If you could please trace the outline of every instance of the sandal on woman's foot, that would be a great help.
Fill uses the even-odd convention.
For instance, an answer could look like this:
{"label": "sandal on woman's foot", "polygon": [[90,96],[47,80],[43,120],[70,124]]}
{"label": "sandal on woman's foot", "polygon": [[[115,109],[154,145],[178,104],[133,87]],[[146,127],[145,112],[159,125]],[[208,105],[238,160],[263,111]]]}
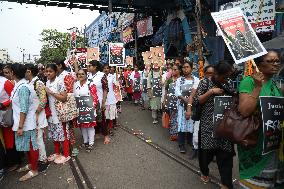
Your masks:
{"label": "sandal on woman's foot", "polygon": [[70,156],[66,157],[65,156],[61,156],[60,158],[55,159],[54,163],[55,162],[57,164],[64,164],[70,160],[72,158]]}
{"label": "sandal on woman's foot", "polygon": [[90,153],[93,149],[94,147],[94,145],[90,145],[86,148],[86,152]]}
{"label": "sandal on woman's foot", "polygon": [[38,175],[38,172],[35,172],[35,173],[31,171],[29,171],[26,175],[22,176],[19,180],[21,182],[26,181]]}
{"label": "sandal on woman's foot", "polygon": [[204,184],[208,183],[209,181],[209,177],[207,176],[202,175],[201,177],[200,177],[202,182],[204,182]]}
{"label": "sandal on woman's foot", "polygon": [[110,143],[110,139],[107,135],[107,137],[105,137],[104,142],[104,144],[109,144]]}
{"label": "sandal on woman's foot", "polygon": [[17,171],[18,172],[22,172],[29,171],[30,170],[29,165],[29,164],[25,165],[24,167],[20,167]]}
{"label": "sandal on woman's foot", "polygon": [[53,161],[61,155],[58,154],[53,154],[48,157],[48,161],[51,162]]}
{"label": "sandal on woman's foot", "polygon": [[75,157],[79,154],[79,150],[77,148],[73,148],[71,156],[74,157]]}

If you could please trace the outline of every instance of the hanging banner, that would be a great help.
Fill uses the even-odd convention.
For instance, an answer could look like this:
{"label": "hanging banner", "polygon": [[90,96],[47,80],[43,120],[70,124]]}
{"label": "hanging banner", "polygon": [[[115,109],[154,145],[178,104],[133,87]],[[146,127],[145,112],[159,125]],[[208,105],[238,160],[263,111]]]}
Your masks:
{"label": "hanging banner", "polygon": [[280,0],[277,5],[276,8],[276,12],[284,12],[284,0]]}
{"label": "hanging banner", "polygon": [[78,65],[80,69],[87,69],[87,64],[86,66],[87,60],[87,48],[76,48],[75,51],[75,56],[77,60]]}
{"label": "hanging banner", "polygon": [[261,0],[240,0],[236,2],[230,2],[225,4],[220,7],[220,11],[227,10],[233,8],[239,7],[243,11],[252,27],[257,29],[255,31],[258,33],[263,32],[267,32],[274,31],[275,19],[275,0],[264,1],[259,18],[258,24],[256,26],[256,20],[258,16],[259,8],[261,4]]}
{"label": "hanging banner", "polygon": [[81,97],[76,97],[76,101],[78,109],[79,115],[77,119],[78,123],[88,123],[96,121],[96,116],[92,97],[88,96],[79,96]]}
{"label": "hanging banner", "polygon": [[241,63],[261,56],[267,53],[250,24],[248,23],[247,19],[243,14],[242,10],[239,8],[234,8],[228,10],[217,12],[211,13],[212,16],[216,24],[218,29],[219,29],[224,40],[236,64],[240,64]]}
{"label": "hanging banner", "polygon": [[154,66],[162,67],[162,66],[166,64],[165,58],[164,47],[162,46],[158,46],[156,47],[150,47],[151,56],[151,60]]}
{"label": "hanging banner", "polygon": [[99,47],[94,47],[92,48],[87,48],[87,63],[88,63],[93,60],[95,60],[99,61],[99,54],[100,56],[99,51]]}
{"label": "hanging banner", "polygon": [[126,56],[125,60],[126,62],[126,66],[130,65],[131,66],[133,67],[134,57]]}
{"label": "hanging banner", "polygon": [[152,16],[151,16],[147,18],[139,21],[137,21],[137,33],[138,37],[146,37],[144,36],[152,35],[153,33],[152,18]]}
{"label": "hanging banner", "polygon": [[122,32],[122,39],[124,44],[128,43],[132,41],[134,41],[133,35],[132,34],[133,28],[132,27],[129,27],[125,28]]}
{"label": "hanging banner", "polygon": [[109,66],[125,67],[124,58],[125,60],[125,51],[124,44],[122,43],[109,43]]}
{"label": "hanging banner", "polygon": [[76,48],[76,44],[77,32],[77,28],[75,27],[76,28],[72,28],[70,31],[70,49],[75,49]]}
{"label": "hanging banner", "polygon": [[271,97],[259,97],[260,99],[261,110],[262,114],[263,126],[263,151],[262,153],[263,155],[279,149],[279,147],[281,140],[281,127],[283,127],[284,117],[284,97],[273,97],[269,96]]}

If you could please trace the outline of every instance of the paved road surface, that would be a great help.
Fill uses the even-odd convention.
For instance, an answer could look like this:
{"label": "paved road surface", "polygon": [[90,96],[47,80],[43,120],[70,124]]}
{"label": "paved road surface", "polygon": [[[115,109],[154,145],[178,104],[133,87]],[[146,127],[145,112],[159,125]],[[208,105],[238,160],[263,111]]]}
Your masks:
{"label": "paved road surface", "polygon": [[[185,188],[198,189],[212,189],[219,188],[216,184],[212,183],[204,184],[200,182],[198,174],[193,170],[197,170],[197,161],[189,161],[188,158],[189,153],[185,155],[179,154],[176,142],[172,142],[168,140],[168,134],[167,130],[158,125],[154,126],[151,119],[151,112],[147,110],[141,112],[140,108],[127,102],[123,104],[123,112],[120,116],[119,121],[122,127],[127,129],[118,128],[113,136],[109,145],[103,145],[103,138],[96,139],[95,148],[90,154],[82,150],[75,161],[74,159],[71,164],[61,165],[51,164],[46,174],[41,174],[37,177],[29,181],[22,183],[17,181],[21,174],[15,172],[9,173],[5,179],[0,185],[0,189],[34,189],[39,188],[50,189],[81,189],[85,188],[108,189],[167,189],[181,189]],[[178,161],[174,160],[158,150],[154,147],[137,137],[150,139],[155,144],[156,144],[178,159]],[[218,178],[218,174],[216,170],[216,166],[212,164],[212,174]],[[81,140],[79,129],[77,132],[78,139],[81,143]],[[140,130],[141,135],[137,136],[132,134]],[[52,150],[50,142],[48,151],[50,155]],[[180,164],[184,160],[186,166]]]}

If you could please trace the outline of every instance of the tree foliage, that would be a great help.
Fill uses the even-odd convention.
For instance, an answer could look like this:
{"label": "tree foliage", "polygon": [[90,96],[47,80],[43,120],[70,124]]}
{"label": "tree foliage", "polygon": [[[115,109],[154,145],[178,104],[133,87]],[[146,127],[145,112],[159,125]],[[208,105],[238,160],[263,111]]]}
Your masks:
{"label": "tree foliage", "polygon": [[[70,34],[57,31],[56,29],[44,29],[41,33],[41,38],[40,40],[43,44],[42,48],[40,52],[40,58],[37,62],[37,63],[46,64],[51,63],[55,59],[65,59],[68,50],[70,46]],[[77,36],[77,47],[85,46],[83,45],[84,38],[80,36]]]}

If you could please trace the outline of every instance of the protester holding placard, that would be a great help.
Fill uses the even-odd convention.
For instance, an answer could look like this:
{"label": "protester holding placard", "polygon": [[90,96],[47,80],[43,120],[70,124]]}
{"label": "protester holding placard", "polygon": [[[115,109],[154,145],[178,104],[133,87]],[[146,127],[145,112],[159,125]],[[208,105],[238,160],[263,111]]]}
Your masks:
{"label": "protester holding placard", "polygon": [[230,141],[220,138],[215,138],[213,133],[214,131],[213,119],[214,107],[214,96],[227,95],[232,95],[233,91],[227,80],[233,72],[233,67],[228,63],[224,62],[216,65],[215,68],[215,72],[214,76],[210,79],[206,78],[200,81],[194,100],[199,102],[202,106],[200,122],[199,135],[199,165],[201,172],[201,180],[206,183],[209,181],[209,165],[212,161],[215,155],[217,161],[219,172],[221,177],[222,185],[230,189],[233,189],[232,178],[233,159],[234,153],[233,145]]}
{"label": "protester holding placard", "polygon": [[188,143],[192,144],[193,125],[193,121],[191,118],[191,114],[192,114],[191,110],[194,96],[199,83],[199,79],[197,77],[193,76],[192,77],[193,62],[186,61],[181,65],[182,67],[182,75],[181,77],[177,79],[175,89],[175,94],[178,99],[177,105],[178,113],[177,121],[178,123],[178,142],[180,153],[186,153],[185,142],[187,136],[188,142]]}
{"label": "protester holding placard", "polygon": [[[263,130],[261,127],[258,131],[258,142],[256,146],[252,148],[248,149],[238,146],[239,166],[240,173],[241,185],[245,188],[253,186],[255,188],[277,188],[275,187],[283,188],[284,184],[283,179],[284,173],[283,175],[284,168],[283,163],[281,167],[280,165],[279,158],[276,151],[274,151],[264,155],[262,154],[263,148],[263,143],[264,137]],[[248,76],[242,80],[239,89],[240,94],[239,97],[239,110],[241,114],[245,117],[260,111],[259,97],[262,96],[282,96],[282,95],[274,82],[272,78],[274,74],[277,74],[280,67],[280,58],[277,52],[273,51],[269,51],[268,54],[262,56],[254,60],[255,61],[260,71],[252,76]]]}
{"label": "protester holding placard", "polygon": [[95,60],[92,60],[88,65],[88,70],[89,74],[88,75],[88,79],[92,80],[93,84],[97,85],[96,86],[98,98],[100,106],[100,110],[96,113],[98,114],[97,119],[97,123],[101,126],[102,132],[105,138],[104,139],[104,144],[108,144],[110,141],[109,135],[109,131],[108,127],[105,123],[104,115],[105,115],[106,102],[108,91],[108,83],[106,73],[105,75],[102,71],[102,66],[100,62]]}
{"label": "protester holding placard", "polygon": [[87,152],[91,152],[93,148],[94,144],[95,131],[96,121],[96,108],[98,104],[98,99],[96,85],[92,84],[92,80],[87,80],[87,73],[84,69],[80,69],[77,74],[78,81],[74,84],[74,94],[76,98],[77,102],[77,108],[79,112],[78,122],[78,126],[82,129],[81,130],[83,137],[83,142],[82,146],[84,149],[85,147]]}

